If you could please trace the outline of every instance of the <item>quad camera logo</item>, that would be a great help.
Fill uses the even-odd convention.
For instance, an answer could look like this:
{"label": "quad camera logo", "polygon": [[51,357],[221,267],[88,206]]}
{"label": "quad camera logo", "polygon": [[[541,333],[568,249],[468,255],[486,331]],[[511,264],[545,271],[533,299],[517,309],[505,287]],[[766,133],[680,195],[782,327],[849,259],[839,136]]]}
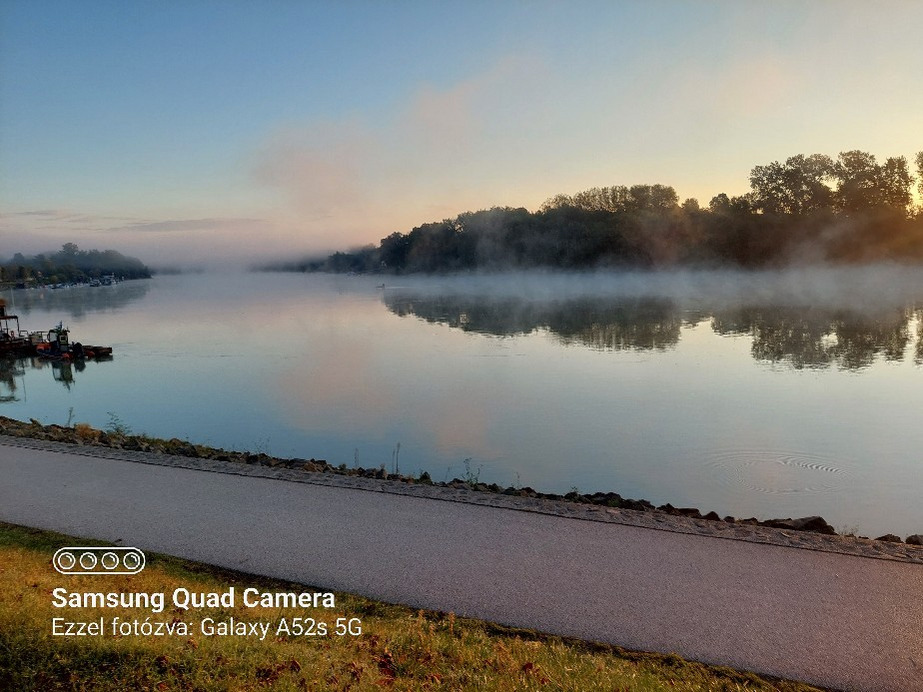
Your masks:
{"label": "quad camera logo", "polygon": [[138,574],[144,568],[146,561],[144,553],[139,549],[132,547],[104,547],[80,546],[78,547],[63,547],[57,550],[52,561],[54,567],[59,573],[69,575],[98,575],[103,574],[126,575]]}

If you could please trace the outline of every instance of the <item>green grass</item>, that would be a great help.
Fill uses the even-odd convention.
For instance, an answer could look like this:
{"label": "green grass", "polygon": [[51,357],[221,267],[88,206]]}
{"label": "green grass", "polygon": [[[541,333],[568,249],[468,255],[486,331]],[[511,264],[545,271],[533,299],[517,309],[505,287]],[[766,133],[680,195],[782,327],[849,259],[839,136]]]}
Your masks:
{"label": "green grass", "polygon": [[[255,587],[263,591],[313,591],[306,587],[149,553],[147,568],[133,576],[61,576],[50,566],[54,550],[65,545],[106,545],[92,541],[0,523],[0,689],[31,690],[382,690],[774,690],[797,691],[816,688],[686,661],[676,656],[638,653],[617,648],[511,629],[448,614],[413,610],[346,594],[336,594],[336,609],[317,610],[244,608],[238,596],[237,608],[208,607],[194,612],[174,608],[169,596],[176,587],[205,592]],[[275,621],[283,617],[315,616],[332,626],[339,617],[361,619],[362,635],[315,638],[273,635],[262,641],[241,637],[207,637],[198,632],[198,621],[207,617]],[[190,623],[190,636],[146,637],[52,637],[52,617],[82,620],[146,618]],[[161,614],[119,608],[75,610],[53,608],[51,590],[61,586],[69,591],[166,592],[167,606]]]}

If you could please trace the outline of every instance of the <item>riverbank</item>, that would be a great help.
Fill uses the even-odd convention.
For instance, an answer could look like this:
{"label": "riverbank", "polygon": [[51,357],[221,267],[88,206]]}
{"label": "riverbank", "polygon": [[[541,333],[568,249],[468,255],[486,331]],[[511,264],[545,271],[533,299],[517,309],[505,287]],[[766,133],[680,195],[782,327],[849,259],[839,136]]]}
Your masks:
{"label": "riverbank", "polygon": [[910,535],[905,542],[893,534],[873,538],[839,534],[821,517],[770,519],[723,517],[712,511],[705,514],[694,508],[676,508],[669,504],[658,507],[644,500],[627,499],[614,492],[583,494],[574,492],[562,495],[540,492],[528,487],[514,488],[480,483],[475,474],[445,482],[433,482],[425,472],[418,477],[389,473],[382,467],[375,469],[349,468],[344,465],[334,466],[322,459],[280,458],[265,454],[224,450],[177,439],[164,440],[142,435],[133,435],[117,429],[101,430],[79,423],[73,426],[43,425],[37,421],[23,422],[0,415],[0,436],[8,436],[5,442],[29,446],[64,445],[81,448],[80,453],[146,463],[192,468],[217,472],[277,478],[292,481],[380,491],[492,506],[686,533],[878,558],[923,563],[923,535]]}

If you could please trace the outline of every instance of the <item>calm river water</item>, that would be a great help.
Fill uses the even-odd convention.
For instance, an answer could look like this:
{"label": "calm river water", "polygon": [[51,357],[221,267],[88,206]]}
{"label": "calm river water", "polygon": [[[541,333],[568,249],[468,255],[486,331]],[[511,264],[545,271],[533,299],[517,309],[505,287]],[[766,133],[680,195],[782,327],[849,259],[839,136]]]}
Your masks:
{"label": "calm river water", "polygon": [[476,474],[481,480],[554,492],[612,490],[628,497],[760,518],[821,514],[840,530],[856,530],[867,535],[923,533],[923,337],[923,270],[882,267],[750,274],[723,272],[423,278],[267,274],[166,276],[109,287],[5,292],[10,311],[18,314],[25,329],[47,329],[63,320],[74,341],[114,346],[114,360],[64,368],[33,360],[0,361],[0,414],[50,423],[85,422],[103,428],[118,424],[152,435],[286,456],[326,458],[331,463],[427,472],[437,481]]}

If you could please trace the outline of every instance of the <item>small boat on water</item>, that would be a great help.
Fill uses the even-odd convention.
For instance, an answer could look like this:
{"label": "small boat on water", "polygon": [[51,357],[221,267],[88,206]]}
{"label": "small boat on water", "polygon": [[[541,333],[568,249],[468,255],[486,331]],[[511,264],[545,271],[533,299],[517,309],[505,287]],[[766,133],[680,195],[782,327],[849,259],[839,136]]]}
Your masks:
{"label": "small boat on water", "polygon": [[56,360],[76,360],[109,358],[112,354],[112,348],[107,346],[85,345],[79,342],[71,343],[68,329],[61,323],[47,332],[29,332],[21,329],[18,316],[7,313],[5,300],[0,299],[0,355],[33,356]]}
{"label": "small boat on water", "polygon": [[111,357],[113,348],[106,346],[85,345],[79,342],[71,343],[69,337],[69,330],[60,323],[57,327],[52,328],[43,336],[41,332],[33,333],[31,337],[37,337],[33,344],[35,355],[45,358],[66,360],[97,359]]}
{"label": "small boat on water", "polygon": [[31,344],[27,334],[23,333],[20,327],[18,316],[7,314],[5,301],[0,298],[0,355],[5,355],[10,354],[17,355],[30,348]]}

